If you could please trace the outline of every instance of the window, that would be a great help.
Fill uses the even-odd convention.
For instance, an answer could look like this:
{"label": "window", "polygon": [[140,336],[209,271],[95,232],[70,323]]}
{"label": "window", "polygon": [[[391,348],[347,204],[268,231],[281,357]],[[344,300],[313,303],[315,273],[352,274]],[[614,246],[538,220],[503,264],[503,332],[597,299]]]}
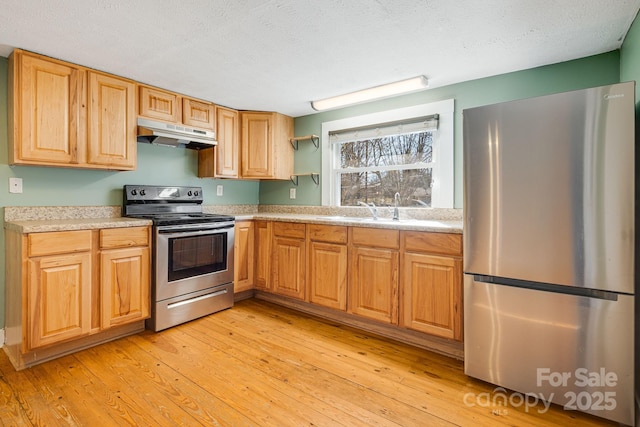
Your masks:
{"label": "window", "polygon": [[356,206],[360,201],[380,205],[392,205],[396,191],[400,196],[400,206],[453,207],[453,100],[439,102],[394,110],[323,123],[322,130],[323,151],[323,205]]}

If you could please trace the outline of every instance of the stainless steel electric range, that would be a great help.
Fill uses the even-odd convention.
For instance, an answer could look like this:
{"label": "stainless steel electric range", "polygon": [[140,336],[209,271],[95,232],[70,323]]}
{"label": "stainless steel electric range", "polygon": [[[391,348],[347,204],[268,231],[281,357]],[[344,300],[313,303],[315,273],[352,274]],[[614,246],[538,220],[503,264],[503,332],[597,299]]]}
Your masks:
{"label": "stainless steel electric range", "polygon": [[159,331],[233,306],[234,226],[234,216],[202,213],[203,196],[201,187],[133,185],[124,185],[123,214],[128,217],[147,218],[153,221],[152,291],[151,316],[146,325],[148,329]]}

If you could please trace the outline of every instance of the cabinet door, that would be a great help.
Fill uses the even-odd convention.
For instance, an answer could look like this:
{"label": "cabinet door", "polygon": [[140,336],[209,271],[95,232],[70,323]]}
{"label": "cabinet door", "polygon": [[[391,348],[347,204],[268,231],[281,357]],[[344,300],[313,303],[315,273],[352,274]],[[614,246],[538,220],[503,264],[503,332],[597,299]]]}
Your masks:
{"label": "cabinet door", "polygon": [[269,290],[271,286],[271,241],[272,231],[271,233],[272,223],[265,221],[256,221],[255,226],[255,287],[265,290]]}
{"label": "cabinet door", "polygon": [[301,299],[305,299],[305,240],[276,236],[273,240],[273,289],[275,293],[294,298]]}
{"label": "cabinet door", "polygon": [[254,288],[253,280],[254,244],[254,226],[253,221],[239,221],[235,224],[234,253],[234,292],[236,293]]}
{"label": "cabinet door", "polygon": [[397,250],[392,250],[379,248],[351,247],[351,270],[349,288],[348,312],[388,323],[398,324],[398,264],[399,254]]}
{"label": "cabinet door", "polygon": [[402,275],[402,286],[403,294],[401,308],[401,325],[405,327],[435,335],[458,340],[462,340],[462,321],[461,292],[462,270],[460,258],[455,258],[412,253],[406,253],[403,258]]}
{"label": "cabinet door", "polygon": [[180,97],[176,94],[145,86],[140,86],[139,91],[139,115],[145,117],[153,119],[157,119],[173,123],[177,123],[181,120]]}
{"label": "cabinet door", "polygon": [[239,178],[239,157],[240,153],[239,138],[240,128],[238,111],[218,107],[216,112],[217,118],[217,132],[218,144],[215,148],[215,177]]}
{"label": "cabinet door", "polygon": [[85,136],[85,110],[82,105],[85,95],[85,73],[81,69],[22,53],[17,51],[11,58],[13,67],[10,79],[13,90],[13,132],[10,138],[10,145],[14,148],[9,150],[9,164],[31,164],[66,165],[78,163],[78,143],[84,144]]}
{"label": "cabinet door", "polygon": [[216,123],[215,118],[215,106],[211,103],[209,103],[187,98],[182,98],[182,106],[183,110],[182,119],[183,124],[200,128],[208,129],[214,131]]}
{"label": "cabinet door", "polygon": [[135,84],[127,80],[99,73],[89,72],[89,92],[90,98],[88,143],[87,150],[87,163],[111,169],[130,170],[135,169],[137,149],[136,132],[135,95]]}
{"label": "cabinet door", "polygon": [[310,302],[327,307],[344,311],[346,307],[347,259],[347,246],[342,244],[326,243],[322,242],[310,241],[308,247],[309,253],[308,278],[309,298]]}
{"label": "cabinet door", "polygon": [[89,334],[91,326],[91,255],[89,251],[84,253],[68,254],[29,259],[28,277],[27,308],[28,323],[26,329],[27,336],[26,351]]}
{"label": "cabinet door", "polygon": [[273,160],[272,150],[273,132],[273,115],[270,113],[242,113],[242,141],[241,145],[242,167],[242,176],[246,178],[267,178],[271,177],[273,168],[272,166]]}
{"label": "cabinet door", "polygon": [[130,248],[105,251],[101,253],[102,319],[102,328],[104,329],[114,326],[145,319],[149,316],[150,299],[149,262],[149,248]]}

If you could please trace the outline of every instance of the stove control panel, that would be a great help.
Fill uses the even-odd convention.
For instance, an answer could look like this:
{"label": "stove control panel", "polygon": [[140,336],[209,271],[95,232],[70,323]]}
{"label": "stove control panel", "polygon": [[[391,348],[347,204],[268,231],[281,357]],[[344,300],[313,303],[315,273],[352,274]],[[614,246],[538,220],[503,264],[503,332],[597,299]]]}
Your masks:
{"label": "stove control panel", "polygon": [[203,199],[202,187],[174,186],[162,186],[140,185],[125,185],[123,191],[125,204],[130,203],[148,202],[157,203],[185,203],[202,203]]}

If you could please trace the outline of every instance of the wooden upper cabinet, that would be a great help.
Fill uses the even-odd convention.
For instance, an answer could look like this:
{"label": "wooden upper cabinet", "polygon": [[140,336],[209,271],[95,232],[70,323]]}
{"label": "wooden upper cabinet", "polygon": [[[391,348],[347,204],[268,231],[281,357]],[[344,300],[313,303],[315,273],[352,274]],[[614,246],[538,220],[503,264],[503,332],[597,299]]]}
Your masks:
{"label": "wooden upper cabinet", "polygon": [[216,109],[216,135],[218,143],[216,147],[200,150],[198,153],[198,177],[231,178],[240,178],[240,128],[239,115],[238,111],[218,106]]}
{"label": "wooden upper cabinet", "polygon": [[293,118],[278,113],[268,112],[241,112],[242,127],[241,136],[241,174],[243,178],[262,179],[289,179],[293,172],[293,148],[289,141],[293,136]]}
{"label": "wooden upper cabinet", "polygon": [[139,86],[139,115],[154,119],[163,120],[169,122],[181,122],[180,98],[177,94],[146,86]]}
{"label": "wooden upper cabinet", "polygon": [[139,109],[138,113],[140,116],[163,121],[175,124],[182,124],[193,127],[215,131],[215,105],[209,102],[188,98],[176,93],[148,86],[139,85]]}
{"label": "wooden upper cabinet", "polygon": [[89,127],[87,153],[87,163],[120,170],[135,169],[136,165],[137,152],[136,131],[135,84],[131,81],[100,73],[89,72],[89,94],[90,100],[88,116]]}
{"label": "wooden upper cabinet", "polygon": [[135,169],[136,163],[135,83],[128,80],[92,71],[76,65],[15,49],[10,58],[9,86],[11,94],[9,101],[9,121],[14,124],[9,136],[9,164],[15,164],[103,169],[128,170]]}
{"label": "wooden upper cabinet", "polygon": [[78,143],[83,140],[85,128],[82,124],[84,90],[84,71],[76,67],[55,62],[20,51],[15,51],[10,57],[10,67],[9,84],[11,92],[9,99],[9,123],[13,123],[13,130],[9,136],[9,164],[52,164],[69,165],[78,163]]}
{"label": "wooden upper cabinet", "polygon": [[183,112],[182,117],[182,121],[185,125],[213,130],[215,130],[215,106],[211,103],[205,102],[183,97],[182,102]]}

